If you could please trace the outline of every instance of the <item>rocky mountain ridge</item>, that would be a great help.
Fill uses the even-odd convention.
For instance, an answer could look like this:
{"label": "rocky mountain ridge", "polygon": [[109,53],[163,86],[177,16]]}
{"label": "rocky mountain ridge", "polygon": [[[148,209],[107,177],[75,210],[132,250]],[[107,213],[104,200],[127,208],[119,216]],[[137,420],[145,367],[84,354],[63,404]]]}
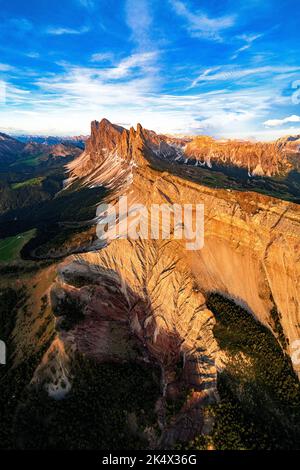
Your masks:
{"label": "rocky mountain ridge", "polygon": [[[208,292],[219,292],[247,308],[248,312],[269,328],[289,355],[293,355],[293,344],[300,336],[299,312],[300,252],[300,211],[298,205],[255,193],[209,188],[173,175],[171,162],[168,171],[157,171],[151,163],[162,158],[172,160],[177,153],[177,148],[164,141],[152,131],[147,131],[140,125],[128,131],[104,121],[92,123],[91,136],[82,155],[68,165],[70,176],[66,184],[67,188],[80,184],[89,187],[102,184],[110,191],[104,200],[117,208],[119,195],[127,195],[129,205],[137,202],[148,209],[154,204],[204,204],[205,239],[203,248],[195,251],[186,251],[186,239],[177,240],[171,232],[169,239],[118,239],[107,237],[105,246],[93,242],[88,253],[68,257],[58,268],[58,276],[51,290],[51,304],[56,317],[56,337],[33,379],[34,384],[42,384],[51,395],[59,397],[72,388],[72,377],[68,375],[68,363],[76,351],[101,361],[125,361],[133,359],[152,362],[159,365],[162,374],[161,395],[156,408],[161,435],[159,446],[171,446],[179,440],[188,440],[202,432],[209,432],[213,423],[207,423],[203,405],[218,402],[217,378],[226,363],[226,354],[219,349],[214,337],[214,315],[206,308],[205,299]],[[166,402],[181,395],[183,389],[194,390],[175,419],[169,424],[166,419]],[[124,223],[121,216],[116,224]],[[103,214],[98,214],[97,223]]]}
{"label": "rocky mountain ridge", "polygon": [[[291,171],[298,168],[299,164],[289,157],[289,151],[293,146],[293,153],[297,153],[295,145],[296,140],[290,140],[284,144],[281,140],[272,143],[225,140],[218,140],[205,136],[198,136],[193,138],[159,135],[152,131],[146,130],[138,123],[136,130],[132,128],[128,130],[112,124],[104,118],[100,123],[93,121],[91,128],[91,137],[87,140],[86,148],[81,157],[81,165],[69,167],[72,176],[79,176],[80,166],[86,182],[87,176],[92,174],[94,164],[96,171],[102,163],[109,158],[115,158],[122,156],[122,159],[138,165],[144,164],[152,158],[179,164],[217,170],[229,168],[245,171],[248,177],[273,177],[286,175]],[[138,155],[139,151],[144,155],[141,159]],[[100,143],[98,135],[103,135]]]}
{"label": "rocky mountain ridge", "polygon": [[29,135],[16,135],[15,138],[24,143],[35,142],[40,144],[51,145],[63,144],[68,146],[69,145],[73,145],[83,150],[85,146],[85,143],[89,136],[82,135],[74,136],[67,136],[35,135]]}
{"label": "rocky mountain ridge", "polygon": [[[93,174],[92,183],[105,184],[114,189],[109,196],[110,202],[114,202],[114,198],[122,192],[128,196],[129,202],[137,201],[147,207],[155,203],[195,202],[204,203],[205,213],[205,241],[203,249],[192,255],[186,253],[185,258],[199,258],[199,263],[193,262],[193,266],[201,278],[201,288],[205,291],[219,290],[239,300],[266,324],[272,323],[268,313],[275,306],[282,318],[283,328],[290,343],[298,337],[298,328],[299,300],[296,287],[299,282],[298,262],[299,250],[299,205],[253,193],[207,188],[174,176],[170,173],[159,173],[151,168],[151,160],[160,155],[171,155],[173,147],[161,142],[154,132],[143,130],[141,124],[129,131],[113,128],[112,132],[113,138],[109,140],[110,126],[107,121],[93,130],[92,139],[87,145],[87,152],[70,164],[71,178],[82,178],[87,185],[91,174]],[[106,173],[100,170],[107,162],[106,155],[111,164],[110,158],[120,158],[120,165],[115,164],[114,173]],[[278,258],[293,266],[293,275],[290,269],[283,274]],[[98,168],[97,178],[93,172],[93,163]],[[243,279],[248,279],[249,284],[239,281]],[[91,151],[91,161],[87,158]],[[218,250],[214,251],[214,246],[219,246]],[[88,166],[91,173],[85,171]],[[223,268],[220,273],[220,264]],[[234,263],[235,269],[231,271]]]}

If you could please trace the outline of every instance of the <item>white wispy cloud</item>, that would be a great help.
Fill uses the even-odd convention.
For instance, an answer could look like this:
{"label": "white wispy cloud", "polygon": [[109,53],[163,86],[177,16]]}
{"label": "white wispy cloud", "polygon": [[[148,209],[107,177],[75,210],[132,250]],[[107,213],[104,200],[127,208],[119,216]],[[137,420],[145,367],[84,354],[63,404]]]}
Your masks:
{"label": "white wispy cloud", "polygon": [[90,59],[91,62],[103,62],[112,61],[114,56],[113,55],[111,52],[99,52],[92,54],[92,55]]}
{"label": "white wispy cloud", "polygon": [[0,104],[1,104],[5,103],[6,97],[6,83],[4,81],[0,80]]}
{"label": "white wispy cloud", "polygon": [[259,39],[265,35],[261,33],[262,34],[245,34],[238,36],[237,35],[237,39],[243,40],[245,44],[236,50],[234,54],[232,55],[231,59],[236,59],[240,54],[246,50],[250,49],[253,43],[258,39]]}
{"label": "white wispy cloud", "polygon": [[0,71],[4,72],[13,70],[13,67],[12,66],[8,64],[0,63]]}
{"label": "white wispy cloud", "polygon": [[93,108],[98,107],[109,106],[114,107],[131,101],[137,99],[141,100],[144,95],[153,89],[155,80],[152,73],[152,61],[156,54],[155,52],[147,52],[133,54],[123,59],[114,65],[100,68],[94,67],[81,67],[66,63],[60,63],[64,70],[62,74],[49,75],[36,80],[35,85],[39,88],[41,92],[35,104],[44,107],[45,101],[50,100],[50,106],[55,104],[59,106],[68,103],[75,106]]}
{"label": "white wispy cloud", "polygon": [[52,35],[60,36],[61,35],[77,35],[84,34],[90,31],[90,27],[86,26],[77,29],[75,28],[64,27],[56,26],[51,26],[47,28],[46,33]]}
{"label": "white wispy cloud", "polygon": [[269,66],[253,67],[241,69],[230,66],[219,66],[207,69],[195,78],[192,82],[189,88],[194,88],[200,83],[208,82],[223,81],[234,81],[250,76],[276,75],[287,74],[292,74],[300,71],[300,66]]}
{"label": "white wispy cloud", "polygon": [[216,41],[221,41],[222,39],[221,33],[226,29],[232,27],[235,23],[235,15],[229,15],[217,17],[210,17],[200,10],[194,13],[187,6],[183,1],[179,0],[171,0],[171,4],[174,9],[176,13],[184,19],[186,24],[186,28],[190,35],[194,37],[204,38]]}
{"label": "white wispy cloud", "polygon": [[39,53],[34,51],[31,51],[24,54],[24,55],[30,58],[37,59],[41,56],[40,55]]}
{"label": "white wispy cloud", "polygon": [[300,122],[300,116],[296,115],[292,115],[281,119],[271,119],[264,122],[264,125],[267,127],[274,127],[281,126],[288,123],[296,123]]}
{"label": "white wispy cloud", "polygon": [[148,0],[126,0],[125,7],[125,12],[126,22],[128,26],[131,30],[131,35],[132,39],[137,45],[141,49],[147,49],[152,47],[152,43],[149,37],[149,33],[152,21],[151,11],[149,7]]}
{"label": "white wispy cloud", "polygon": [[148,52],[136,53],[129,56],[120,61],[118,64],[110,68],[103,72],[107,78],[112,78],[119,79],[125,77],[134,69],[143,70],[143,72],[150,72],[155,70],[154,62],[158,55],[159,54],[155,51]]}
{"label": "white wispy cloud", "polygon": [[92,0],[76,0],[79,4],[85,8],[89,9],[91,9],[89,10],[94,9],[96,1]]}
{"label": "white wispy cloud", "polygon": [[2,95],[2,108],[4,113],[7,113],[6,106],[7,106],[9,110],[10,105],[13,105],[13,107],[23,106],[26,102],[30,95],[29,91],[16,86],[6,81],[2,81],[2,93],[5,92]]}

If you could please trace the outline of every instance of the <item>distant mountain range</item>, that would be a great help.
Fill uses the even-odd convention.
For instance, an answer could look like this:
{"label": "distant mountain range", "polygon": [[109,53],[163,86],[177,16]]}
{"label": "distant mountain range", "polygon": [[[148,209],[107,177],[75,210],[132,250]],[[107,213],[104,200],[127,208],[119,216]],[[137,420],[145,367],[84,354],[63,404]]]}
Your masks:
{"label": "distant mountain range", "polygon": [[31,158],[36,158],[37,161],[44,162],[50,159],[52,161],[60,157],[75,157],[79,155],[82,149],[81,145],[85,146],[80,139],[77,141],[74,139],[68,142],[62,139],[54,138],[47,138],[37,137],[35,141],[32,136],[23,136],[23,138],[15,138],[3,133],[0,133],[0,164],[10,165]]}
{"label": "distant mountain range", "polygon": [[15,138],[24,143],[33,142],[49,145],[63,144],[66,145],[73,145],[82,149],[85,147],[85,143],[89,136],[82,135],[76,136],[49,136],[31,135],[27,135],[23,134],[15,136]]}
{"label": "distant mountain range", "polygon": [[82,153],[82,149],[76,145],[59,142],[53,144],[49,139],[49,143],[32,141],[30,137],[23,142],[6,134],[0,133],[0,214],[15,210],[21,209],[50,200],[62,189],[65,172],[64,166]]}

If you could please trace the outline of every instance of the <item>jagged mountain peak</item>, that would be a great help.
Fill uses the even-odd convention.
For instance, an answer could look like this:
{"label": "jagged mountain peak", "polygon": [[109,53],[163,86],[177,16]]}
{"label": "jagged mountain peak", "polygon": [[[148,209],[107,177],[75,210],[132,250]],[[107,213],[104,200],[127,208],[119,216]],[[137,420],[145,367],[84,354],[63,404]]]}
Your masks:
{"label": "jagged mountain peak", "polygon": [[79,178],[87,185],[103,184],[109,180],[109,184],[113,184],[114,178],[118,178],[122,174],[132,175],[134,167],[143,167],[148,165],[148,159],[156,155],[159,151],[161,145],[171,148],[168,144],[161,139],[155,132],[144,129],[140,123],[137,124],[136,129],[132,127],[128,130],[118,125],[112,123],[105,118],[100,121],[93,121],[91,124],[91,136],[87,141],[85,150],[78,159],[77,159],[68,166],[70,173],[69,184]]}
{"label": "jagged mountain peak", "polygon": [[92,158],[94,154],[102,154],[104,150],[112,150],[119,140],[119,135],[120,133],[109,121],[103,120],[100,122],[94,120],[91,124],[91,135],[86,144],[86,152],[91,155]]}
{"label": "jagged mountain peak", "polygon": [[98,131],[105,132],[114,131],[114,130],[119,132],[120,134],[124,129],[123,127],[116,124],[111,123],[108,119],[104,118],[100,120],[102,121],[98,121],[96,120],[92,121],[91,126],[92,131]]}

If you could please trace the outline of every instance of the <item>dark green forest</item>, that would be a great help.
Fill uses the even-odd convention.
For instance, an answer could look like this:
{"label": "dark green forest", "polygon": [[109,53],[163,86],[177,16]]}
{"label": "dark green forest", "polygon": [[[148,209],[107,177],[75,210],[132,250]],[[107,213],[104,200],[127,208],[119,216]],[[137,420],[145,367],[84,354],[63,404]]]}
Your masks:
{"label": "dark green forest", "polygon": [[208,297],[207,306],[214,314],[217,321],[214,332],[220,346],[228,355],[230,359],[225,369],[218,375],[218,389],[220,397],[220,403],[209,408],[215,419],[213,433],[207,437],[200,436],[189,444],[189,448],[205,449],[211,443],[215,449],[224,450],[260,450],[300,449],[300,392],[299,381],[293,370],[291,360],[282,349],[270,330],[257,321],[252,315],[232,301],[214,292]]}

